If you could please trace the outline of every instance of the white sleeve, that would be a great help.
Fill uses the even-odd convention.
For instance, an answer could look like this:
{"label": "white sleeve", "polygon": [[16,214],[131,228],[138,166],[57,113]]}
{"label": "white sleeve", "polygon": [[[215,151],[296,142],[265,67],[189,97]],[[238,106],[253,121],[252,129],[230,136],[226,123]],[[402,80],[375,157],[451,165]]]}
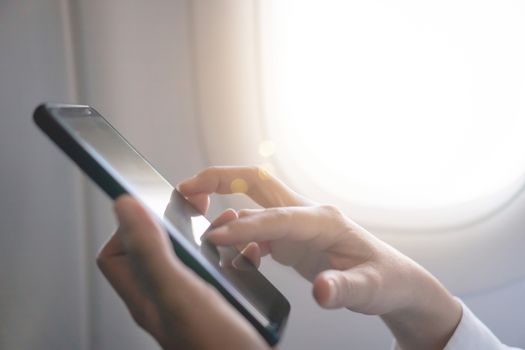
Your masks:
{"label": "white sleeve", "polygon": [[[472,313],[467,306],[460,301],[463,309],[462,317],[454,333],[445,347],[444,350],[512,350],[510,349],[520,350],[517,348],[510,347],[501,343],[495,335]],[[398,350],[403,350],[395,343],[393,349]]]}

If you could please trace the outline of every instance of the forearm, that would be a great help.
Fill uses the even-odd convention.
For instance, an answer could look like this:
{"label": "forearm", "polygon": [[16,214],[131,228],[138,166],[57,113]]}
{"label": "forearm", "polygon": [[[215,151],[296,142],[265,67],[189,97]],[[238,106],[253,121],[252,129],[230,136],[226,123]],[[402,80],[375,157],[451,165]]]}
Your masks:
{"label": "forearm", "polygon": [[383,320],[395,337],[399,346],[404,350],[421,349],[443,349],[454,332],[461,319],[462,312],[462,308],[460,304],[443,286],[439,281],[426,271],[422,267],[415,281],[413,300],[405,307],[381,316]]}

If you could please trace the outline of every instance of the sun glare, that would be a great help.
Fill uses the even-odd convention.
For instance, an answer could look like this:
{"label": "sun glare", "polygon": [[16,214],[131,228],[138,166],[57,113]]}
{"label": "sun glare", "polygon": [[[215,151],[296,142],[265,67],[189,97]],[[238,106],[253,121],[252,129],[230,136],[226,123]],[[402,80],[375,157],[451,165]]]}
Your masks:
{"label": "sun glare", "polygon": [[433,2],[409,1],[292,1],[274,1],[265,44],[265,66],[268,130],[287,172],[307,177],[325,191],[364,205],[388,208],[420,209],[444,207],[474,200],[501,190],[522,177],[525,167],[525,2],[460,0]]}

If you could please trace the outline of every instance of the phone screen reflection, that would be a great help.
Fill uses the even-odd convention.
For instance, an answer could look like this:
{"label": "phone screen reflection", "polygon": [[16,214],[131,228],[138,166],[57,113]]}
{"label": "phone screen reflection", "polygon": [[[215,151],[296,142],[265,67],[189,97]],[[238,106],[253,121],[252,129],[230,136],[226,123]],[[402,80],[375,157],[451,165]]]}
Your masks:
{"label": "phone screen reflection", "polygon": [[244,271],[257,269],[253,264],[233,247],[217,247],[202,237],[210,226],[210,222],[201,214],[178,192],[174,190],[164,213],[164,217],[175,226],[178,230],[195,248],[199,249],[202,255],[223,274],[230,279],[238,275],[239,270]]}

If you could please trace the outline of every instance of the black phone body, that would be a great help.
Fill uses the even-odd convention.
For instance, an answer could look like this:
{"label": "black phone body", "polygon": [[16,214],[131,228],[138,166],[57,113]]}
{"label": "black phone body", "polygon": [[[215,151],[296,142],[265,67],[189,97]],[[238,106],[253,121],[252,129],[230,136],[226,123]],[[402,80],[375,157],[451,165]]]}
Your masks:
{"label": "black phone body", "polygon": [[216,247],[205,241],[201,242],[200,238],[210,224],[170,183],[155,170],[151,164],[127,142],[113,126],[94,109],[88,106],[56,104],[42,104],[34,111],[34,121],[79,167],[113,199],[126,193],[135,197],[155,216],[167,231],[173,247],[179,259],[212,285],[255,327],[270,345],[275,345],[280,339],[290,311],[290,304],[286,299],[248,260],[238,253],[236,249],[228,247]]}

